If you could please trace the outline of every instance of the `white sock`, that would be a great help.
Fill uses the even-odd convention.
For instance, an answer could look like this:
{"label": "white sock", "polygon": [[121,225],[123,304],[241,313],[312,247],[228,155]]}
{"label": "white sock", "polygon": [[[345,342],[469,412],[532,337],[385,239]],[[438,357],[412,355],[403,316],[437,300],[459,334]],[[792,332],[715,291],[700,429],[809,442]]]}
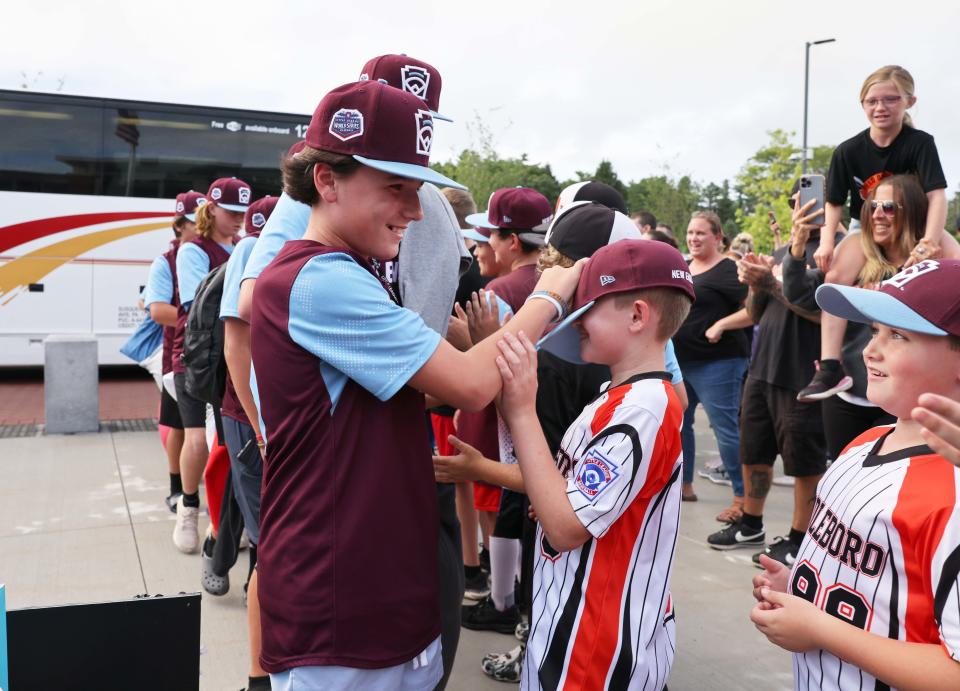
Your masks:
{"label": "white sock", "polygon": [[491,536],[489,540],[490,546],[491,582],[491,597],[497,610],[502,611],[515,605],[514,588],[516,579],[519,574],[519,567],[521,547],[520,540],[508,538],[500,538]]}

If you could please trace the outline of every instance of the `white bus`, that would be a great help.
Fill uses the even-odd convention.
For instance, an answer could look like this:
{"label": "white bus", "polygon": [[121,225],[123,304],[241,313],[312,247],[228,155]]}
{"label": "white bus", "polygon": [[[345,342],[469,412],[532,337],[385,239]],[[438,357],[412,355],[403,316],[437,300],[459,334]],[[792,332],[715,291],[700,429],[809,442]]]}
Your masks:
{"label": "white bus", "polygon": [[192,189],[204,192],[216,177],[237,176],[251,184],[255,198],[281,192],[279,161],[288,148],[304,136],[310,116],[300,115],[0,90],[0,367],[43,365],[43,339],[50,334],[94,334],[99,342],[99,364],[132,364],[118,351],[144,316],[137,304],[152,259],[166,250],[172,237],[171,222],[175,194]]}

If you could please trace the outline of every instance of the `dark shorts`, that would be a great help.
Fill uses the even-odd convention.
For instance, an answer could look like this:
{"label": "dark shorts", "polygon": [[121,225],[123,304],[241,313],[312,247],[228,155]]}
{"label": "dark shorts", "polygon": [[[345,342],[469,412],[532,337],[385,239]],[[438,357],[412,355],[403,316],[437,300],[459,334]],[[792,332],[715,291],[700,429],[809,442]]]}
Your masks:
{"label": "dark shorts", "polygon": [[176,373],[174,376],[174,381],[177,398],[177,402],[182,422],[183,429],[196,428],[206,428],[206,403],[195,398],[187,392],[185,385],[185,373]]}
{"label": "dark shorts", "polygon": [[229,452],[231,471],[231,480],[235,498],[243,518],[244,527],[252,544],[258,545],[260,513],[260,504],[263,469],[262,457],[256,443],[255,433],[251,426],[224,415],[222,421],[226,445]]}
{"label": "dark shorts", "polygon": [[523,531],[523,521],[525,516],[524,499],[525,495],[505,488],[502,491],[500,505],[493,533],[493,537],[512,539],[521,539]]}
{"label": "dark shorts", "polygon": [[159,424],[172,429],[182,430],[183,426],[177,402],[168,392],[166,388],[162,388],[160,405]]}
{"label": "dark shorts", "polygon": [[797,392],[748,377],[744,386],[740,417],[740,460],[742,465],[773,465],[778,454],[782,457],[786,475],[796,477],[807,477],[823,474],[826,468],[826,446],[819,403],[801,403],[796,400]]}

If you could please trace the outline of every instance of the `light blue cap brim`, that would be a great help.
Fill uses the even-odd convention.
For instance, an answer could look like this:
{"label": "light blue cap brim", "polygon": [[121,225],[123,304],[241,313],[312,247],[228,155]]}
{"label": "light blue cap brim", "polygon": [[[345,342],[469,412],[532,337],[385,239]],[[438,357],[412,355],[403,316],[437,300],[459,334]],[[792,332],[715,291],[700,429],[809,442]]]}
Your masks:
{"label": "light blue cap brim", "polygon": [[184,218],[185,218],[191,222],[196,222],[196,212],[189,214],[184,214]]}
{"label": "light blue cap brim", "polygon": [[455,121],[451,118],[431,110],[430,112],[432,117],[435,119],[453,123]]}
{"label": "light blue cap brim", "polygon": [[879,290],[871,290],[825,283],[818,288],[815,295],[817,303],[824,311],[847,320],[863,323],[877,322],[887,326],[930,335],[943,336],[947,333],[892,296]]}
{"label": "light blue cap brim", "polygon": [[580,347],[581,343],[579,331],[572,325],[595,304],[595,300],[587,303],[570,314],[549,333],[540,339],[536,345],[537,350],[542,349],[564,360],[574,364],[586,364],[580,355]]}
{"label": "light blue cap brim", "polygon": [[226,204],[216,203],[216,205],[233,212],[240,212],[244,213],[248,210],[248,205],[244,205]]}
{"label": "light blue cap brim", "polygon": [[471,229],[461,229],[462,237],[473,240],[477,242],[489,243],[489,237],[485,236],[481,234],[475,230]]}
{"label": "light blue cap brim", "polygon": [[440,186],[451,187],[466,191],[466,187],[439,173],[427,167],[408,163],[388,161],[367,158],[359,155],[352,155],[355,160],[371,168],[402,177],[432,183]]}
{"label": "light blue cap brim", "polygon": [[487,212],[479,212],[465,217],[465,221],[469,224],[473,226],[495,230],[500,228],[499,227],[489,222],[488,216]]}

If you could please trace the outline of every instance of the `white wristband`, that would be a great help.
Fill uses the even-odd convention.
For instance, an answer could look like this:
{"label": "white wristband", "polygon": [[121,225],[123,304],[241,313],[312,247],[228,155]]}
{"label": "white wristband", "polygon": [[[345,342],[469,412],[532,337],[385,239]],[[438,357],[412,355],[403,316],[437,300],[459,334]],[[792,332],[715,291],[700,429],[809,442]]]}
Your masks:
{"label": "white wristband", "polygon": [[535,299],[541,299],[550,302],[555,308],[557,312],[557,317],[550,323],[559,322],[564,318],[565,312],[563,305],[558,300],[548,293],[540,291],[537,291],[530,294],[525,302]]}

